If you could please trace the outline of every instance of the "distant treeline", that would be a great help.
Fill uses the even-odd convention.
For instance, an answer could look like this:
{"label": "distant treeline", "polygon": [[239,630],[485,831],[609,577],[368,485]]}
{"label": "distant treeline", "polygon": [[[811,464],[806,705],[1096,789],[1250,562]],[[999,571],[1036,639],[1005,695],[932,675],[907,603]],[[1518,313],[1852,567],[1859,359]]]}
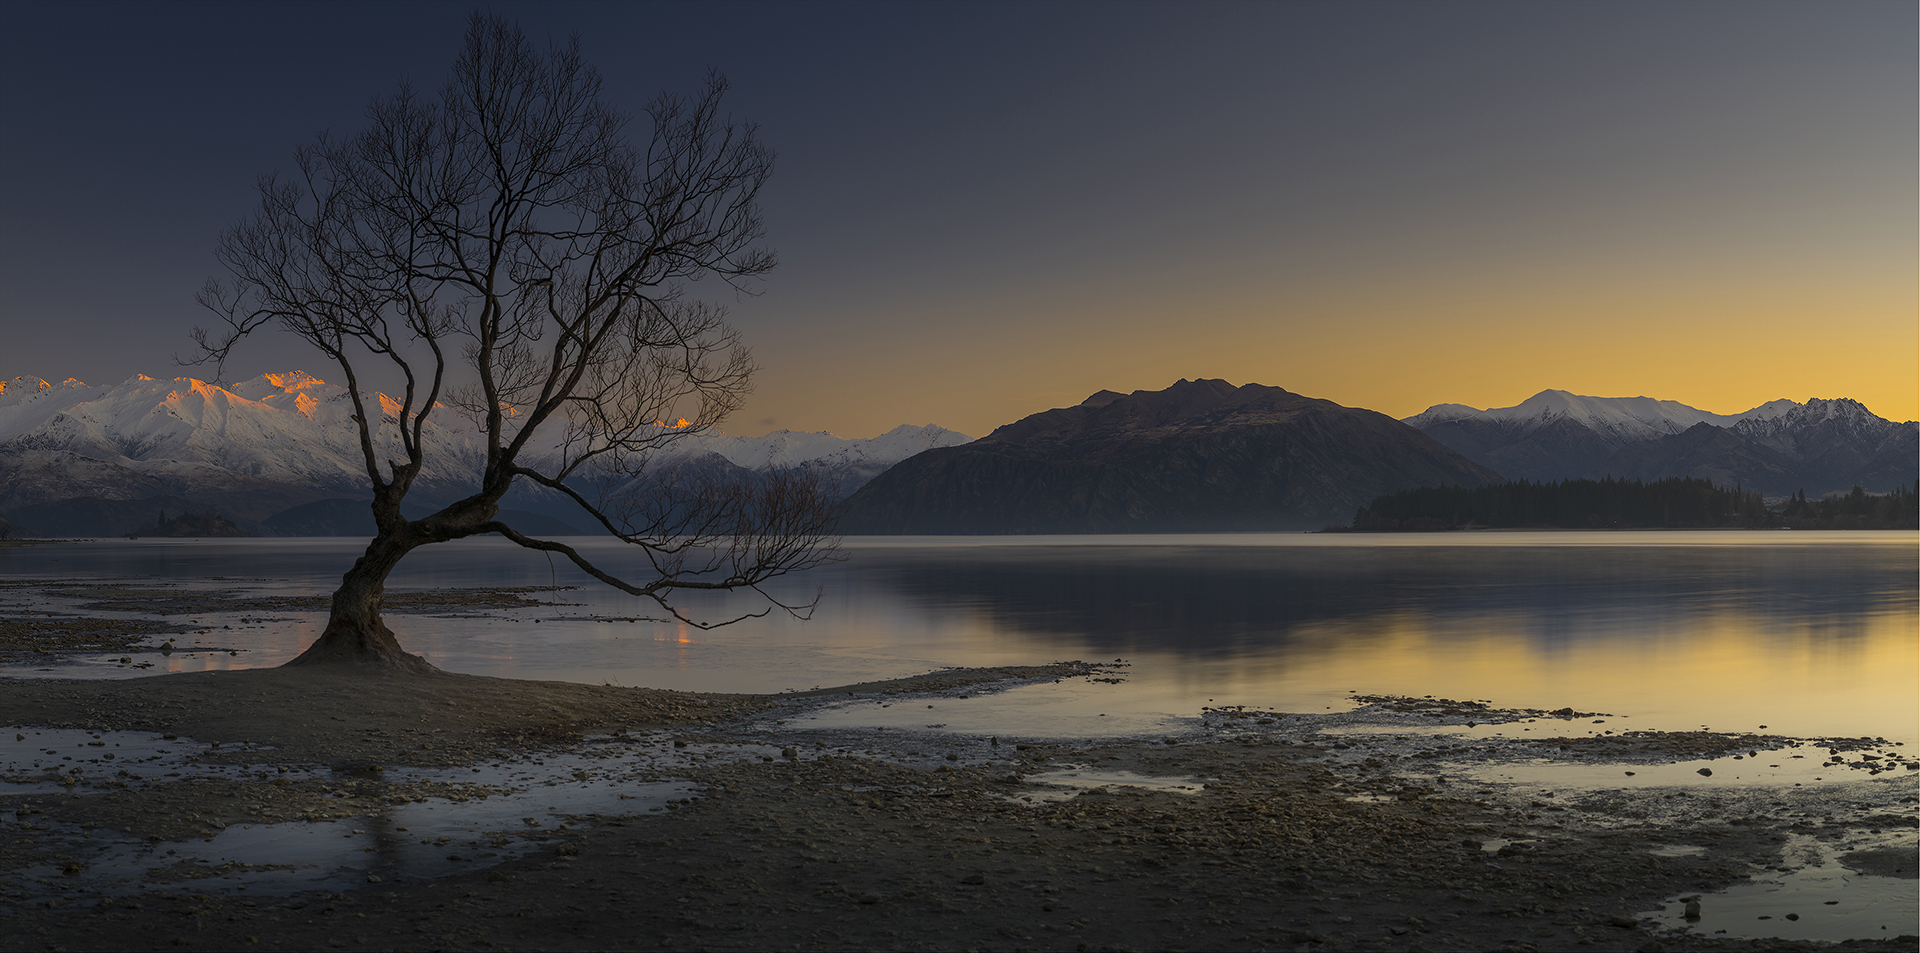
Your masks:
{"label": "distant treeline", "polygon": [[156,521],[145,523],[129,536],[181,537],[244,537],[253,535],[241,530],[226,518],[211,512],[202,514],[183,512],[175,517],[168,517],[165,510],[161,510]]}
{"label": "distant treeline", "polygon": [[1636,480],[1569,480],[1553,483],[1518,481],[1467,488],[1457,486],[1415,488],[1379,498],[1357,511],[1351,527],[1328,527],[1344,531],[1433,531],[1480,528],[1640,529],[1649,528],[1734,528],[1877,529],[1920,528],[1920,484],[1885,495],[1867,494],[1858,486],[1849,494],[1810,502],[1801,491],[1779,507],[1769,508],[1758,491],[1719,488],[1704,478],[1675,477],[1647,483]]}
{"label": "distant treeline", "polygon": [[1868,494],[1857,485],[1849,493],[1810,501],[1802,489],[1775,511],[1778,525],[1810,529],[1920,529],[1920,480],[1912,488],[1897,487],[1887,495]]}

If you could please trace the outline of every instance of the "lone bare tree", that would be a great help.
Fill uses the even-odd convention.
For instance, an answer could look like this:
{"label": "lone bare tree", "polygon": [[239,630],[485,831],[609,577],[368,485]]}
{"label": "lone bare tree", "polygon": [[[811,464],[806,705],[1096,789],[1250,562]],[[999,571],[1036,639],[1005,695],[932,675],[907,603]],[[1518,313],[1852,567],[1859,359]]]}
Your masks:
{"label": "lone bare tree", "polygon": [[[275,324],[321,351],[346,376],[378,533],[341,581],[324,634],[291,665],[345,662],[420,672],[433,667],[403,650],[381,618],[385,580],[403,556],[423,545],[489,533],[565,558],[606,584],[648,599],[679,620],[706,627],[685,615],[671,597],[686,590],[756,590],[774,608],[804,616],[812,606],[781,603],[760,585],[834,558],[830,503],[805,476],[777,473],[748,487],[652,479],[641,494],[632,488],[658,450],[723,420],[747,394],[754,365],[721,310],[689,298],[687,283],[711,278],[737,289],[773,268],[756,202],[773,160],[750,126],[735,125],[718,112],[726,81],[714,74],[697,97],[662,95],[648,105],[652,136],[641,144],[628,139],[629,119],[602,100],[600,76],[580,58],[577,39],[541,50],[509,21],[475,13],[449,83],[434,97],[405,86],[370,106],[368,128],[346,139],[325,134],[296,152],[297,176],[261,178],[259,210],[223,235],[216,251],[232,282],[209,281],[200,298],[223,325],[194,331],[200,361],[222,367],[238,340]],[[569,497],[602,528],[645,553],[646,579],[621,579],[567,544],[528,537],[497,519],[502,497],[521,479]],[[485,461],[474,492],[419,520],[404,518],[400,505],[426,465],[423,425],[452,408],[484,432]],[[367,405],[360,388],[370,361],[405,384],[398,411]],[[375,444],[383,421],[400,432],[398,457],[381,461]]]}

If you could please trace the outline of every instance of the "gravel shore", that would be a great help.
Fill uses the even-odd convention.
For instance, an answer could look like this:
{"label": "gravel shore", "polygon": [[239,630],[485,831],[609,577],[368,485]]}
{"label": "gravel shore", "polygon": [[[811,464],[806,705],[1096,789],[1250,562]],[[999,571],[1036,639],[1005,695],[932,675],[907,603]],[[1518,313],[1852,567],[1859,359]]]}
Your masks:
{"label": "gravel shore", "polygon": [[[1119,742],[994,744],[993,740],[788,730],[782,722],[805,707],[872,694],[933,697],[1042,680],[1104,677],[1097,667],[1072,664],[963,671],[786,696],[712,695],[449,675],[407,677],[274,669],[94,682],[9,682],[0,693],[0,718],[20,746],[138,737],[192,748],[191,766],[167,776],[74,742],[81,763],[7,779],[33,792],[0,795],[0,907],[9,922],[0,949],[1006,949],[1613,950],[1812,949],[1829,944],[1676,930],[1683,904],[1787,864],[1784,847],[1879,838],[1843,862],[1911,887],[1916,778],[1901,753],[1859,738],[1850,780],[1812,790],[1729,788],[1541,797],[1531,789],[1437,776],[1422,751],[1443,751],[1452,764],[1516,757],[1652,764],[1811,741],[1708,733],[1397,742],[1367,725],[1459,723],[1601,714],[1500,711],[1479,703],[1367,698],[1360,712],[1328,717],[1218,710],[1184,737]],[[190,857],[224,831],[301,826],[406,840],[392,813],[410,805],[456,812],[512,797],[507,764],[567,773],[587,783],[680,795],[483,832],[470,846],[447,838],[432,876],[380,867],[381,848],[330,890],[235,892],[255,870],[215,869]],[[130,849],[148,860],[135,888],[89,887]],[[1893,924],[1885,935],[1838,946],[1912,951],[1912,924]]]}

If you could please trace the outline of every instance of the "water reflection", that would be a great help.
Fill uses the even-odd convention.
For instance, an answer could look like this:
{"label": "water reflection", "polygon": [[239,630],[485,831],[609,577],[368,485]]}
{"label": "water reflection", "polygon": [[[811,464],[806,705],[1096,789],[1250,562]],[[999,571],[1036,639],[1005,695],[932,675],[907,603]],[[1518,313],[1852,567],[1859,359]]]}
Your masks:
{"label": "water reflection", "polygon": [[[1347,691],[1487,699],[1506,706],[1611,711],[1632,717],[1631,728],[1754,730],[1761,725],[1804,734],[1879,735],[1915,743],[1917,733],[1915,546],[1910,534],[1792,543],[1759,534],[1643,534],[1637,544],[1581,545],[1585,533],[1429,545],[1314,542],[1257,546],[1213,545],[892,547],[860,569],[876,584],[930,616],[973,617],[982,629],[1066,656],[1135,658],[1134,700],[1170,713],[1210,701],[1312,711],[1337,707]],[[1089,699],[1088,705],[1111,713],[1114,699]]]}
{"label": "water reflection", "polygon": [[1039,635],[1055,635],[1118,654],[1168,650],[1197,655],[1236,654],[1278,645],[1312,649],[1329,628],[1350,637],[1417,626],[1436,632],[1522,631],[1545,647],[1610,631],[1696,630],[1732,612],[1757,636],[1815,637],[1826,643],[1864,638],[1875,617],[1915,612],[1913,551],[1896,547],[1561,548],[1141,547],[1026,547],[896,550],[862,568],[871,578],[933,612],[982,611],[998,626]]}
{"label": "water reflection", "polygon": [[[1891,533],[1672,533],[1296,536],[854,539],[846,562],[781,582],[773,594],[793,602],[826,593],[812,622],[773,617],[711,631],[630,621],[654,608],[501,540],[473,540],[423,549],[400,566],[394,588],[580,586],[536,597],[552,604],[476,615],[400,614],[388,619],[407,647],[449,671],[709,691],[777,692],[907,675],[947,666],[1023,664],[1062,658],[1135,659],[1128,684],[1057,691],[1044,717],[1149,724],[1194,716],[1208,702],[1319,711],[1344,705],[1347,691],[1490,699],[1501,705],[1621,712],[1637,727],[1751,729],[1764,723],[1783,733],[1876,734],[1920,744],[1915,535]],[[0,550],[0,578],[139,579],[270,596],[329,593],[362,544],[349,540],[136,541]],[[317,635],[325,613],[191,613],[191,640],[241,651],[148,657],[177,669],[278,665]],[[696,619],[760,609],[750,596],[689,598]],[[615,571],[638,557],[609,540],[580,543]],[[128,677],[116,660],[67,675]],[[0,601],[38,598],[11,588]]]}

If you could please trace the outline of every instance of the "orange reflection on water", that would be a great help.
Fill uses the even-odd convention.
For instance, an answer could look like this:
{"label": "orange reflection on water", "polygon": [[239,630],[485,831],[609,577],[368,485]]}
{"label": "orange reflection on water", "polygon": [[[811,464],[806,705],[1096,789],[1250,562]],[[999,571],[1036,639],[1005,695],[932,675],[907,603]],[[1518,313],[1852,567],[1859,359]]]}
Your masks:
{"label": "orange reflection on water", "polygon": [[1780,618],[1730,607],[1675,615],[1656,624],[1582,625],[1578,637],[1558,638],[1529,612],[1498,612],[1436,619],[1418,611],[1390,613],[1305,625],[1289,634],[1284,652],[1256,649],[1213,666],[1210,694],[1239,703],[1270,704],[1351,691],[1489,701],[1501,707],[1606,711],[1634,719],[1618,728],[1753,730],[1762,725],[1803,734],[1881,735],[1892,725],[1910,725],[1905,742],[1920,742],[1912,728],[1920,701],[1915,675],[1920,653],[1920,616],[1900,608],[1837,619]]}
{"label": "orange reflection on water", "polygon": [[677,623],[670,628],[663,626],[655,626],[654,642],[673,645],[671,667],[684,671],[693,667],[695,663],[695,655],[689,648],[697,643],[694,637],[695,630],[683,623]]}
{"label": "orange reflection on water", "polygon": [[692,644],[696,641],[693,637],[693,630],[683,623],[678,623],[670,630],[664,630],[657,628],[653,639],[657,642],[671,642],[685,644]]}

